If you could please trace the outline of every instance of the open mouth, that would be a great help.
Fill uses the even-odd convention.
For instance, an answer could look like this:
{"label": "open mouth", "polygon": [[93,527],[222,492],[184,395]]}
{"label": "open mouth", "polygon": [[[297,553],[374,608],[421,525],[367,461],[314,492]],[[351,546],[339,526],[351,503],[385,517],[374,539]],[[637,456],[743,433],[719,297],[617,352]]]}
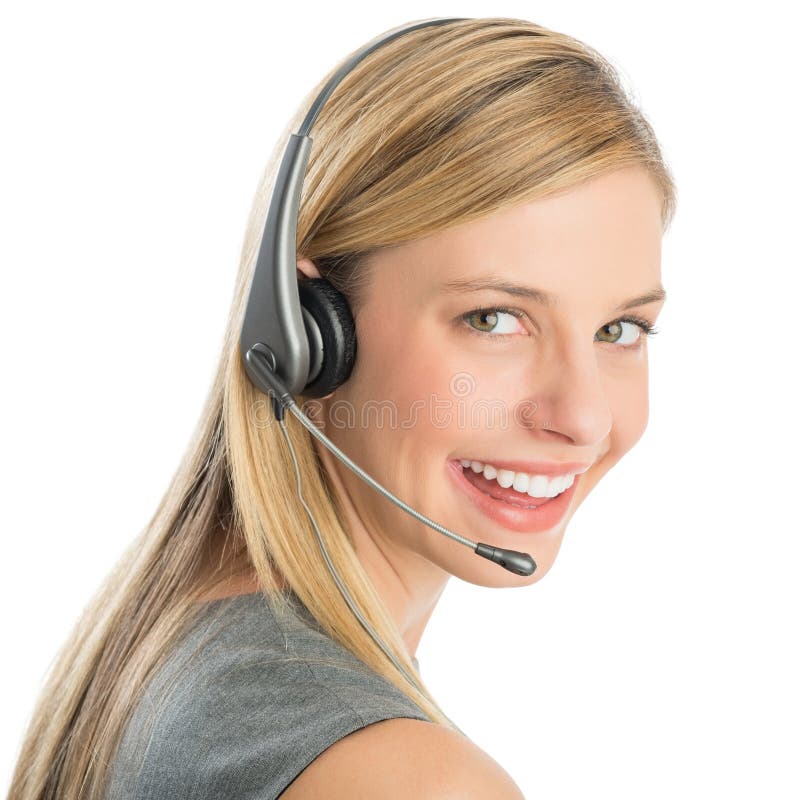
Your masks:
{"label": "open mouth", "polygon": [[460,460],[465,478],[479,489],[495,499],[523,507],[538,507],[555,498],[572,485],[575,477],[575,473],[551,477],[540,475],[518,474],[505,470],[499,471],[491,465],[465,460]]}
{"label": "open mouth", "polygon": [[[553,497],[536,497],[510,486],[502,487],[495,478],[487,478],[483,474],[463,465],[460,460],[450,460],[446,462],[448,472],[457,486],[485,516],[511,530],[530,533],[548,530],[556,526],[565,515],[582,474],[575,474],[571,482],[565,478],[562,483],[543,488],[542,482],[535,485],[535,493],[556,491]],[[558,491],[563,484],[563,490]]]}

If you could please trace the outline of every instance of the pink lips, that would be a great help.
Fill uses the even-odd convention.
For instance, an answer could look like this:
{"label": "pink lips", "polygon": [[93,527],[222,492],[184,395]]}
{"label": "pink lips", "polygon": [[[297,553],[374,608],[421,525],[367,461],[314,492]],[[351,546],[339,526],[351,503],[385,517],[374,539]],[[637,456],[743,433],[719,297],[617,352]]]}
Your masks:
{"label": "pink lips", "polygon": [[[482,518],[488,518],[503,528],[520,533],[534,533],[546,531],[556,528],[566,514],[582,475],[576,475],[572,484],[569,488],[554,498],[526,498],[519,493],[515,493],[517,500],[527,505],[538,504],[533,508],[528,508],[498,499],[483,491],[471,480],[476,479],[497,485],[492,494],[514,492],[513,488],[504,489],[497,484],[473,473],[473,479],[467,479],[459,460],[448,460],[445,465],[446,470],[457,489],[467,497],[482,514]],[[484,540],[497,531],[483,529],[480,534],[476,534],[476,538]]]}

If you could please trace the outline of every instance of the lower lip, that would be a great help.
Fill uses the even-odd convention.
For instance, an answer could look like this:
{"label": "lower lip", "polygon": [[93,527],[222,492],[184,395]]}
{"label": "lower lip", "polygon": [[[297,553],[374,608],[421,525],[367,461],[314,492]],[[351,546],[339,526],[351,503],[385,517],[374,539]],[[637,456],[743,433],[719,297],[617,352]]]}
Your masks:
{"label": "lower lip", "polygon": [[[465,493],[484,515],[510,530],[525,533],[535,533],[547,531],[557,526],[562,520],[567,510],[581,475],[576,475],[571,486],[559,495],[548,500],[535,508],[527,509],[521,506],[515,506],[502,500],[497,500],[479,489],[465,477],[459,460],[452,460],[447,462],[449,472],[458,488]],[[530,497],[530,502],[537,500]],[[522,503],[525,499],[520,497]]]}

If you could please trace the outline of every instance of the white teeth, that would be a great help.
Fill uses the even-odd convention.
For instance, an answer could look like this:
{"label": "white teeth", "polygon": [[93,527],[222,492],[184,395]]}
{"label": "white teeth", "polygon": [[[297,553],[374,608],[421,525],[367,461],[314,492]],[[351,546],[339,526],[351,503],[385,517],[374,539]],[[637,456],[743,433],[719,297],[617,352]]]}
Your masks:
{"label": "white teeth", "polygon": [[514,473],[513,484],[512,484],[515,491],[522,493],[527,493],[531,478],[527,474],[519,472],[521,473]]}
{"label": "white teeth", "polygon": [[552,496],[548,489],[548,485],[551,483],[546,476],[540,475],[536,475],[531,482],[528,492],[530,496],[537,497],[548,497]]}
{"label": "white teeth", "polygon": [[497,471],[497,475],[496,479],[502,488],[507,488],[511,486],[513,482],[515,473],[512,471],[501,469]]}
{"label": "white teeth", "polygon": [[545,475],[532,475],[527,473],[495,468],[491,464],[463,459],[459,461],[465,469],[470,468],[474,472],[482,475],[489,480],[496,479],[499,485],[504,488],[513,487],[515,491],[537,498],[551,498],[560,494],[573,484],[575,477],[574,472],[551,478]]}

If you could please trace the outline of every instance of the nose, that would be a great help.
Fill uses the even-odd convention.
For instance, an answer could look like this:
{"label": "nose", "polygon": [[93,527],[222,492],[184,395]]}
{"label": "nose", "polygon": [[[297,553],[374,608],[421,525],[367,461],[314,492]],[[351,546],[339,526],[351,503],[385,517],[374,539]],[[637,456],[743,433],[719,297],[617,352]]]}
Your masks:
{"label": "nose", "polygon": [[526,402],[530,413],[517,415],[519,423],[528,429],[531,436],[543,442],[550,440],[563,440],[576,447],[596,448],[598,444],[608,437],[612,426],[612,412],[607,391],[594,347],[572,346],[537,355],[536,362],[531,368],[530,384],[534,389]]}

